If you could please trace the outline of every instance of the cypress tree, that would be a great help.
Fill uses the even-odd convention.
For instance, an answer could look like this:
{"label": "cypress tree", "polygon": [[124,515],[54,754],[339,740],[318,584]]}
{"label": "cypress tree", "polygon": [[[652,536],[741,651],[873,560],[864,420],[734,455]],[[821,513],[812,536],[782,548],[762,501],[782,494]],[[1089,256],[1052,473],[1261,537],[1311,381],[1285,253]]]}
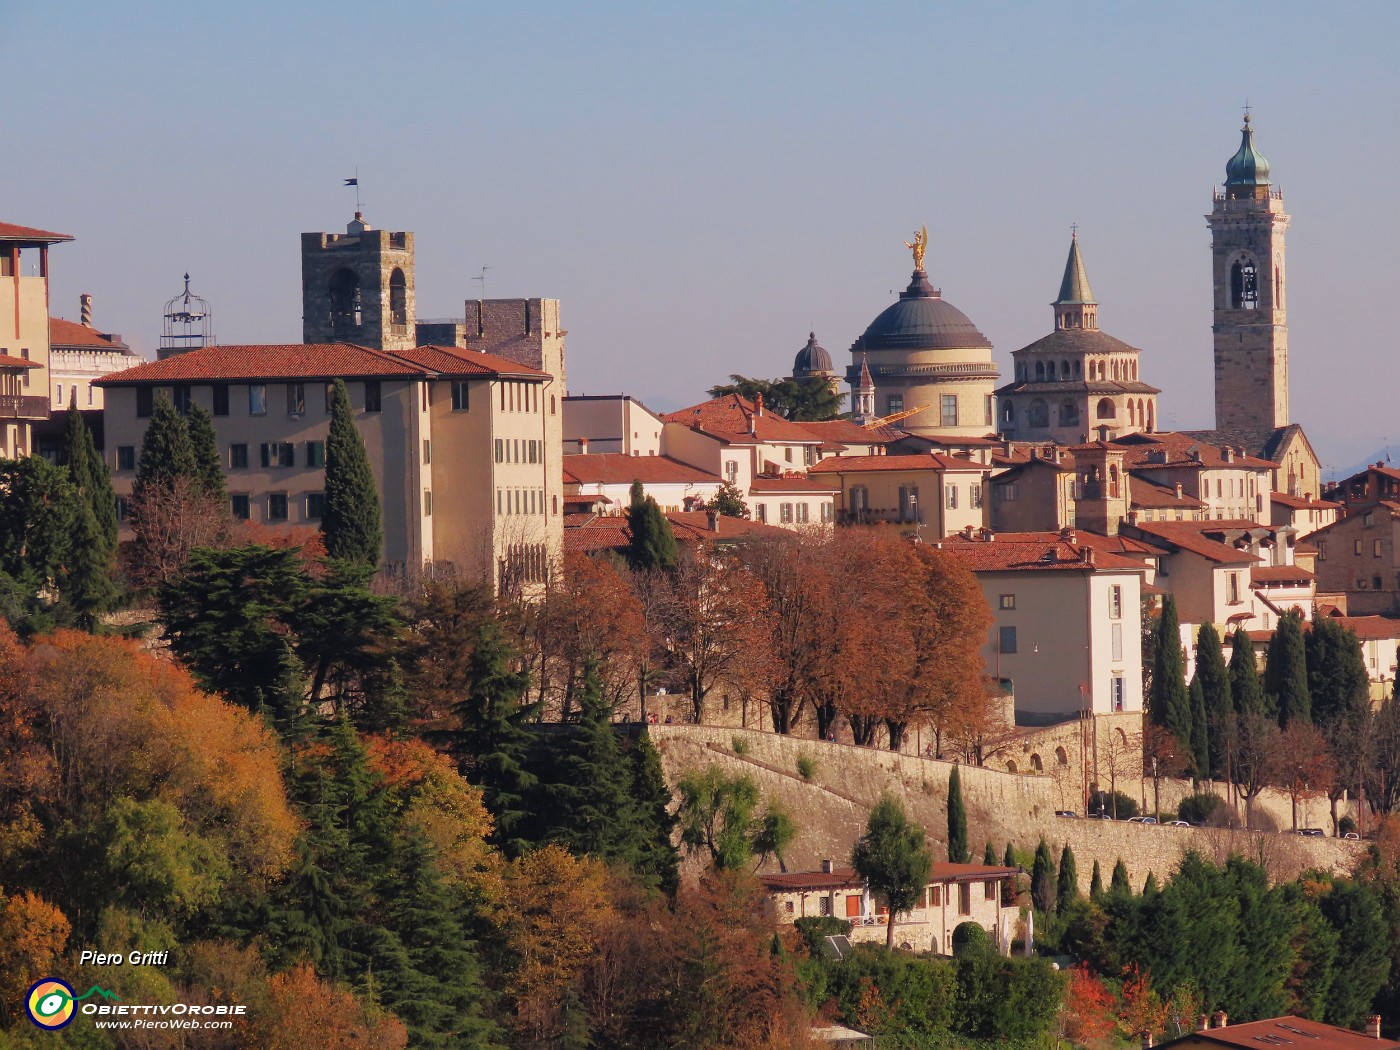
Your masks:
{"label": "cypress tree", "polygon": [[1047,844],[1043,838],[1038,843],[1033,864],[1031,892],[1034,908],[1048,915],[1053,909],[1056,898],[1057,882],[1055,865]]}
{"label": "cypress tree", "polygon": [[89,504],[79,497],[74,514],[73,541],[60,586],[62,602],[73,618],[84,629],[92,632],[101,614],[116,605],[120,593],[113,577],[113,551],[108,547]]}
{"label": "cypress tree", "polygon": [[1272,698],[1276,707],[1280,726],[1285,728],[1295,720],[1306,723],[1311,721],[1311,704],[1308,683],[1305,645],[1301,628],[1302,620],[1298,613],[1291,611],[1281,616],[1270,644],[1263,684],[1265,693]]}
{"label": "cypress tree", "polygon": [[1193,772],[1198,779],[1208,778],[1211,774],[1211,753],[1205,697],[1200,673],[1193,676],[1188,693],[1192,712],[1190,750]]}
{"label": "cypress tree", "polygon": [[967,818],[961,792],[959,768],[955,763],[949,775],[947,802],[948,862],[961,864],[969,862]]}
{"label": "cypress tree", "polygon": [[1003,856],[1002,865],[1006,867],[1016,867],[1018,866],[1014,851],[1013,845],[1008,841]]}
{"label": "cypress tree", "polygon": [[1232,637],[1232,653],[1229,665],[1232,701],[1239,714],[1268,714],[1264,690],[1258,673],[1256,657],[1252,642],[1245,628],[1238,627]]}
{"label": "cypress tree", "polygon": [[1103,896],[1104,892],[1099,861],[1096,858],[1093,864],[1090,889],[1089,895],[1091,900],[1098,900]]}
{"label": "cypress tree", "polygon": [[633,767],[633,790],[645,829],[648,833],[645,848],[634,869],[634,875],[645,883],[654,884],[669,896],[674,896],[678,886],[678,852],[673,843],[676,818],[671,809],[673,794],[665,778],[659,751],[644,733],[635,740],[630,755]]}
{"label": "cypress tree", "polygon": [[983,864],[990,866],[996,866],[998,862],[995,850],[992,844],[987,842],[984,851]]}
{"label": "cypress tree", "polygon": [[653,498],[645,494],[640,480],[635,480],[631,487],[629,508],[627,514],[628,528],[631,538],[626,557],[631,567],[645,571],[674,569],[678,556],[678,549],[670,524]]}
{"label": "cypress tree", "polygon": [[92,435],[76,406],[76,394],[66,414],[63,442],[63,458],[80,495],[92,510],[96,526],[104,547],[110,552],[116,552],[119,526],[116,507],[116,500],[111,484],[110,472],[101,455],[97,452]]}
{"label": "cypress tree", "polygon": [[1229,671],[1224,660],[1220,637],[1211,623],[1201,627],[1197,637],[1196,658],[1196,677],[1200,681],[1203,694],[1204,720],[1209,738],[1209,775],[1217,777],[1224,775],[1228,730],[1233,723],[1235,711]]}
{"label": "cypress tree", "polygon": [[186,417],[186,422],[195,463],[197,477],[200,482],[203,494],[223,504],[227,498],[226,484],[212,416],[209,411],[196,404],[191,406]]}
{"label": "cypress tree", "polygon": [[1117,894],[1118,893],[1131,894],[1131,887],[1129,877],[1124,861],[1120,858],[1116,862],[1111,875],[1110,886],[1110,892]]}
{"label": "cypress tree", "polygon": [[1150,870],[1144,884],[1142,897],[1147,898],[1155,896],[1160,892],[1153,872]]}
{"label": "cypress tree", "polygon": [[1153,673],[1149,702],[1150,713],[1153,722],[1168,729],[1187,750],[1191,749],[1193,739],[1191,707],[1184,672],[1184,662],[1181,645],[1179,623],[1175,602],[1171,594],[1164,597],[1155,646]]}
{"label": "cypress tree", "polygon": [[141,453],[137,463],[133,494],[138,499],[150,486],[168,486],[180,478],[195,479],[199,478],[199,469],[186,423],[168,399],[162,395],[155,398],[150,422],[144,435]]}
{"label": "cypress tree", "polygon": [[1313,720],[1321,726],[1327,727],[1365,711],[1369,705],[1369,678],[1359,642],[1355,634],[1331,617],[1319,617],[1314,620],[1305,641],[1305,650]]}
{"label": "cypress tree", "polygon": [[350,561],[374,567],[380,563],[384,539],[379,495],[364,444],[357,429],[344,381],[337,378],[332,391],[331,418],[325,453],[325,506],[321,525],[328,557]]}
{"label": "cypress tree", "polygon": [[1074,855],[1067,842],[1062,850],[1059,866],[1056,890],[1056,908],[1061,914],[1079,895],[1077,883],[1077,866]]}

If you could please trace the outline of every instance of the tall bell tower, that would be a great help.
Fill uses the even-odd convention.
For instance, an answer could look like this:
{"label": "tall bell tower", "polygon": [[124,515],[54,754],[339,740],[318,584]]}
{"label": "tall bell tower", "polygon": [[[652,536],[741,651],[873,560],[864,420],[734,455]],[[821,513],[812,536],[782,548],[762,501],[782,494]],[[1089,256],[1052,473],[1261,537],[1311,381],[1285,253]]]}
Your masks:
{"label": "tall bell tower", "polygon": [[357,211],[345,234],[302,233],[303,339],[305,343],[347,342],[380,350],[401,350],[415,347],[414,233],[373,229]]}
{"label": "tall bell tower", "polygon": [[1213,211],[1206,217],[1212,234],[1214,306],[1215,429],[1222,432],[1253,432],[1276,429],[1289,423],[1285,248],[1284,237],[1291,218],[1284,212],[1281,190],[1271,185],[1269,164],[1255,148],[1250,117],[1246,111],[1240,148],[1227,164],[1224,189],[1215,191]]}

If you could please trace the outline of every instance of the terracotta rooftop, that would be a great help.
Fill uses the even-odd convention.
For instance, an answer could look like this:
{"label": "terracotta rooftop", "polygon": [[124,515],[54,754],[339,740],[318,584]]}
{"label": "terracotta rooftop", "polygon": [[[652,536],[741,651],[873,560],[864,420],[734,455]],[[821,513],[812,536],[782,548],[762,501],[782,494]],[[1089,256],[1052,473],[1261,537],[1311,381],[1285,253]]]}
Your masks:
{"label": "terracotta rooftop", "polygon": [[1295,509],[1335,510],[1339,508],[1339,504],[1323,500],[1305,498],[1275,491],[1270,494],[1271,502]]}
{"label": "terracotta rooftop", "polygon": [[514,378],[550,378],[548,373],[499,356],[462,348],[425,345],[406,350],[392,352],[393,356],[399,357],[420,365],[426,369],[444,374],[469,375],[496,375]]}
{"label": "terracotta rooftop", "polygon": [[1186,434],[1174,432],[1156,432],[1131,434],[1114,440],[1111,445],[1126,452],[1125,462],[1131,470],[1147,470],[1197,466],[1217,468],[1226,467],[1261,469],[1272,469],[1273,465],[1269,460],[1231,453],[1231,461],[1227,462],[1224,448]]}
{"label": "terracotta rooftop", "polygon": [[0,222],[0,240],[7,241],[15,241],[23,243],[52,243],[74,240],[71,235],[47,231],[4,222]]}
{"label": "terracotta rooftop", "polygon": [[853,473],[885,471],[932,470],[982,472],[986,467],[971,460],[934,453],[923,454],[833,457],[822,461],[808,468],[808,474],[835,473]]}
{"label": "terracotta rooftop", "polygon": [[116,335],[100,332],[89,326],[61,319],[50,317],[50,348],[72,347],[76,346],[111,351],[131,353],[126,344]]}
{"label": "terracotta rooftop", "polygon": [[1138,532],[1145,533],[1150,537],[1149,542],[1158,542],[1198,555],[1211,561],[1223,564],[1254,564],[1262,560],[1256,555],[1210,537],[1207,532],[1222,533],[1226,528],[1257,529],[1262,528],[1257,523],[1245,522],[1216,522],[1140,522],[1131,527]]}
{"label": "terracotta rooftop", "polygon": [[995,534],[996,540],[1009,539],[1015,542],[1052,542],[1065,539],[1067,534],[1073,537],[1069,542],[1078,547],[1091,547],[1098,551],[1120,555],[1161,556],[1164,551],[1144,541],[1121,534],[1109,536],[1081,529],[1071,529],[1067,533],[1048,531],[1033,531]]}
{"label": "terracotta rooftop", "polygon": [[1251,582],[1262,584],[1285,584],[1290,583],[1305,584],[1316,578],[1315,574],[1296,565],[1288,566],[1261,566],[1251,567]]}
{"label": "terracotta rooftop", "polygon": [[[852,888],[864,886],[863,881],[852,866],[834,866],[831,873],[819,871],[778,873],[758,876],[766,889],[778,892],[822,888]],[[932,864],[928,883],[940,883],[1008,878],[1019,874],[1019,869],[1011,867],[970,864],[956,864],[944,862]]]}
{"label": "terracotta rooftop", "polygon": [[653,484],[672,483],[721,484],[720,477],[664,456],[630,456],[620,453],[564,455],[562,459],[565,477],[583,484],[629,484],[635,480]]}
{"label": "terracotta rooftop", "polygon": [[824,421],[802,422],[797,424],[823,441],[847,445],[860,444],[884,444],[902,437],[903,433],[887,426],[864,428],[850,420],[840,419]]}
{"label": "terracotta rooftop", "polygon": [[43,367],[41,364],[24,358],[17,357],[0,352],[0,368],[11,368],[34,369]]}
{"label": "terracotta rooftop", "polygon": [[808,492],[832,493],[839,491],[840,485],[828,481],[805,477],[777,477],[757,476],[752,479],[749,491],[763,493]]}
{"label": "terracotta rooftop", "polygon": [[1400,639],[1400,620],[1377,615],[1365,616],[1333,616],[1342,626],[1351,630],[1360,641]]}
{"label": "terracotta rooftop", "polygon": [[1202,1031],[1192,1032],[1158,1044],[1159,1048],[1191,1045],[1200,1043],[1257,1050],[1386,1050],[1394,1050],[1400,1043],[1376,1038],[1347,1029],[1295,1016],[1285,1016],[1276,1018],[1209,1028]]}
{"label": "terracotta rooftop", "polygon": [[680,424],[718,437],[745,442],[756,441],[781,444],[815,444],[823,440],[800,424],[790,422],[766,407],[758,414],[754,403],[735,394],[730,394],[661,416],[664,421]]}
{"label": "terracotta rooftop", "polygon": [[[760,522],[720,516],[718,532],[710,529],[708,511],[692,512],[668,512],[664,515],[670,523],[677,542],[684,544],[713,541],[722,543],[737,539],[749,540],[791,537],[792,533],[787,530]],[[587,553],[624,548],[631,542],[631,536],[625,516],[608,516],[588,514],[571,514],[564,522],[563,537],[565,551]]]}
{"label": "terracotta rooftop", "polygon": [[1206,504],[1202,501],[1184,493],[1178,496],[1174,488],[1159,485],[1140,477],[1135,476],[1130,483],[1130,494],[1131,504],[1134,508],[1153,509],[1188,509],[1195,510],[1204,508]]}
{"label": "terracotta rooftop", "polygon": [[1092,572],[1100,570],[1120,570],[1143,571],[1143,563],[1086,545],[1078,545],[1056,537],[1052,540],[1036,538],[1034,534],[1007,533],[997,535],[990,540],[972,539],[956,534],[942,541],[942,549],[965,561],[974,572]]}

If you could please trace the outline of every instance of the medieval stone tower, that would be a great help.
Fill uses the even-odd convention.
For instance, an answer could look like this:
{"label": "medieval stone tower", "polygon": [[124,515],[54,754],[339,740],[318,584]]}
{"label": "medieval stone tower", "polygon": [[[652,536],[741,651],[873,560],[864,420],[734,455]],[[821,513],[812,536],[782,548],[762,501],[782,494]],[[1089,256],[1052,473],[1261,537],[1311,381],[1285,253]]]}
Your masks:
{"label": "medieval stone tower", "polygon": [[1291,219],[1283,210],[1282,192],[1271,185],[1269,163],[1255,149],[1249,115],[1245,115],[1240,148],[1227,164],[1225,186],[1215,194],[1213,211],[1206,217],[1212,233],[1214,303],[1215,427],[1223,435],[1272,430],[1289,424],[1285,254],[1284,235]]}
{"label": "medieval stone tower", "polygon": [[366,224],[358,211],[344,234],[302,233],[303,339],[305,343],[347,342],[391,352],[415,346],[414,234],[377,230]]}

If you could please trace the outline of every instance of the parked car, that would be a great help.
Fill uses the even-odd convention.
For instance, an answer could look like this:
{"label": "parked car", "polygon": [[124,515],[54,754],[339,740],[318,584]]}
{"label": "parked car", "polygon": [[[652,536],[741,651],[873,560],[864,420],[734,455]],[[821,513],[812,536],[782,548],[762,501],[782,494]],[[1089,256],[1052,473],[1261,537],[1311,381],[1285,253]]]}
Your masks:
{"label": "parked car", "polygon": [[1347,832],[1342,835],[1343,840],[1360,840],[1360,835],[1355,832]]}
{"label": "parked car", "polygon": [[1320,828],[1301,828],[1294,830],[1294,834],[1307,837],[1325,837],[1325,831]]}
{"label": "parked car", "polygon": [[1164,826],[1181,827],[1193,827],[1190,823],[1183,820],[1168,820],[1163,822]]}
{"label": "parked car", "polygon": [[1127,818],[1127,822],[1154,825],[1158,823],[1155,817],[1149,816],[1139,816],[1135,817]]}
{"label": "parked car", "polygon": [[1054,812],[1056,817],[1071,818],[1078,819],[1078,815],[1076,812],[1067,810],[1059,810]]}

